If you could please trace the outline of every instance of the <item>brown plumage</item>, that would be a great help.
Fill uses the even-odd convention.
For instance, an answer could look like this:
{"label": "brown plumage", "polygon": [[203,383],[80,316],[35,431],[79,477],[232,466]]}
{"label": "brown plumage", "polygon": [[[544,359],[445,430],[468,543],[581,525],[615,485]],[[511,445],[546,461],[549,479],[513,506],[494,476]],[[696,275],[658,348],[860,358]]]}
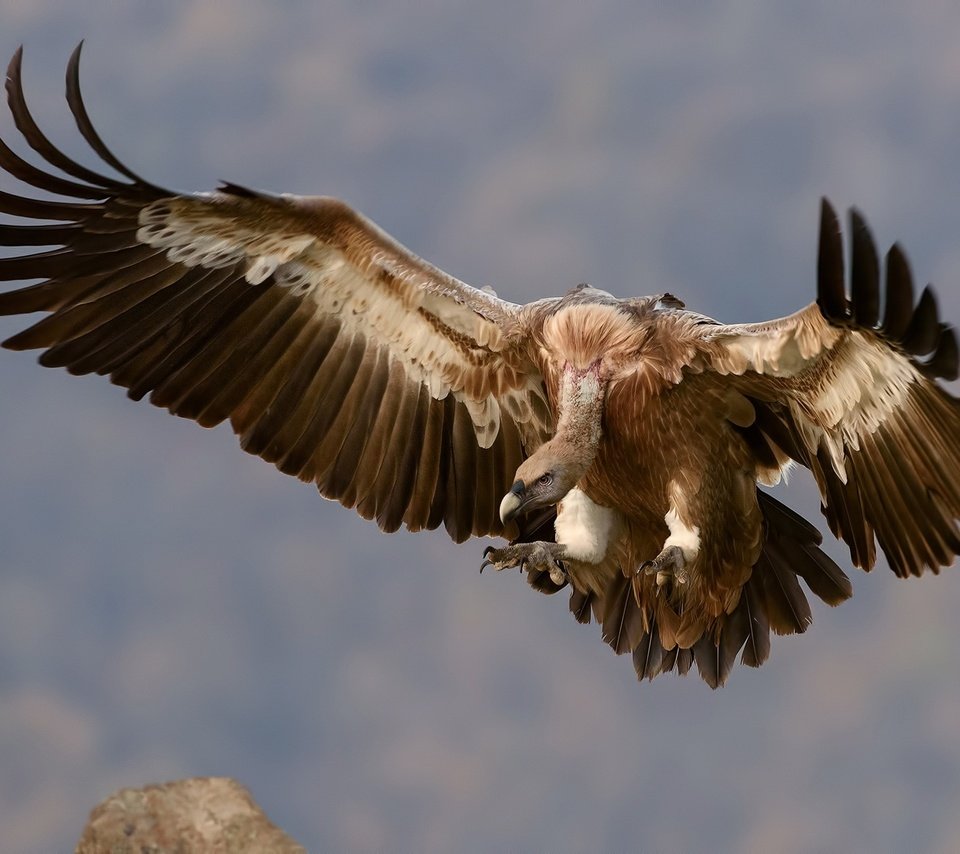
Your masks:
{"label": "brown plumage", "polygon": [[77,86],[78,48],[67,69],[67,100],[82,136],[118,178],[103,175],[64,156],[38,129],[22,95],[19,51],[7,71],[8,104],[17,130],[46,166],[38,168],[0,142],[0,168],[55,200],[0,192],[0,210],[18,221],[0,226],[0,244],[24,251],[0,262],[0,281],[41,280],[0,295],[0,315],[46,312],[45,317],[4,343],[10,349],[42,349],[41,364],[108,376],[129,393],[210,427],[229,419],[243,447],[389,530],[445,527],[455,541],[490,534],[512,541],[485,561],[499,568],[520,566],[533,587],[549,594],[570,587],[570,608],[579,622],[595,621],[616,653],[630,653],[639,678],[696,667],[711,687],[724,683],[737,659],[758,667],[770,653],[770,635],[804,632],[812,619],[802,584],[831,606],[852,595],[848,577],[822,552],[817,529],[764,492],[793,461],[808,468],[816,479],[829,529],[849,545],[852,564],[870,570],[880,548],[898,576],[914,575],[949,564],[960,551],[960,407],[936,382],[957,377],[958,353],[954,332],[941,322],[929,287],[915,303],[909,266],[896,245],[881,263],[863,218],[853,211],[849,293],[839,224],[827,201],[822,204],[817,301],[794,315],[767,323],[727,326],[690,312],[672,295],[620,300],[586,286],[522,307],[463,284],[412,254],[347,205],[334,199],[267,195],[229,183],[210,194],[177,195],[146,182],[115,159],[92,128]]}

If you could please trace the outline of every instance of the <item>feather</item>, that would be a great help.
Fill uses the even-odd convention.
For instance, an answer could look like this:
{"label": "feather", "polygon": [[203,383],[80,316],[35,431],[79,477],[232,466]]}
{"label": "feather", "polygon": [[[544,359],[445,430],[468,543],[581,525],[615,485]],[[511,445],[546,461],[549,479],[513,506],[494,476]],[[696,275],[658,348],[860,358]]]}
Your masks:
{"label": "feather", "polygon": [[915,308],[908,327],[901,340],[902,347],[909,353],[916,355],[924,355],[929,353],[935,348],[940,332],[936,299],[931,287],[925,287]]}
{"label": "feather", "polygon": [[894,244],[886,255],[886,302],[882,327],[883,332],[891,341],[900,342],[907,330],[913,313],[914,301],[912,277],[908,262],[899,244]]}
{"label": "feather", "polygon": [[851,209],[850,216],[852,243],[852,257],[851,276],[853,316],[858,326],[870,329],[876,327],[879,317],[880,296],[879,291],[879,264],[877,252],[872,236],[863,217],[856,209]]}
{"label": "feather", "polygon": [[701,676],[711,688],[715,689],[721,684],[719,654],[719,648],[708,634],[704,634],[692,647],[694,658]]}
{"label": "feather", "polygon": [[809,605],[795,576],[789,567],[789,558],[782,554],[777,550],[765,549],[758,562],[755,571],[761,580],[764,593],[765,609],[772,629],[779,635],[805,632],[812,619]]}
{"label": "feather", "polygon": [[769,623],[767,613],[763,605],[762,594],[762,584],[754,574],[743,588],[741,601],[747,620],[748,632],[743,650],[742,662],[746,665],[752,667],[758,667],[766,661],[770,653]]}
{"label": "feather", "polygon": [[843,320],[847,317],[848,307],[843,278],[843,249],[839,221],[830,203],[824,197],[821,201],[821,214],[818,263],[817,267],[818,279],[817,303],[825,316],[832,319]]}
{"label": "feather", "polygon": [[[661,645],[655,621],[645,633],[633,651],[633,663],[638,679],[652,679],[661,672],[664,665],[664,651]],[[676,648],[672,651],[675,657]]]}
{"label": "feather", "polygon": [[638,646],[644,634],[640,612],[637,607],[627,578],[620,573],[611,580],[604,594],[603,639],[619,654],[630,652]]}
{"label": "feather", "polygon": [[569,609],[574,616],[578,623],[587,624],[591,623],[591,602],[593,594],[572,589],[569,604]]}

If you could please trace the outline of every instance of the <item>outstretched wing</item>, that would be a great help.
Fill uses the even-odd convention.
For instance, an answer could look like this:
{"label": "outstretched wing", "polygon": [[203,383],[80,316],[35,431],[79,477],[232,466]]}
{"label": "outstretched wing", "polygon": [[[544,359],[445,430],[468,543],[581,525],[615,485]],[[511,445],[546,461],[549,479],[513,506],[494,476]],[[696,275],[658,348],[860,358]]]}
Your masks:
{"label": "outstretched wing", "polygon": [[817,302],[796,314],[773,322],[739,326],[703,325],[702,333],[709,343],[706,367],[738,378],[734,384],[754,405],[756,420],[742,430],[749,443],[774,466],[790,457],[812,469],[831,530],[849,545],[854,564],[869,570],[876,560],[875,538],[898,576],[914,575],[949,564],[960,551],[960,403],[937,384],[937,379],[955,380],[958,373],[958,352],[954,330],[939,321],[934,293],[928,286],[915,305],[910,269],[902,250],[895,244],[886,255],[883,316],[881,321],[880,265],[874,243],[863,217],[851,211],[852,253],[850,295],[846,290],[840,226],[827,200],[822,201]]}
{"label": "outstretched wing", "polygon": [[78,90],[79,47],[67,67],[67,100],[82,136],[103,161],[125,179],[103,176],[63,155],[40,131],[27,108],[21,86],[21,53],[15,55],[7,72],[8,103],[16,125],[29,146],[63,176],[29,164],[0,141],[0,166],[20,181],[61,198],[49,200],[0,193],[0,213],[47,223],[0,225],[0,245],[19,248],[49,245],[49,250],[0,259],[0,281],[41,279],[41,283],[0,294],[0,315],[49,312],[48,316],[3,344],[12,349],[46,348],[39,361],[80,374],[96,372],[161,407],[210,427],[229,419],[245,450],[259,455],[389,530],[445,527],[455,540],[502,531],[497,506],[523,456],[553,430],[541,377],[527,355],[517,320],[519,308],[460,282],[420,259],[345,204],[332,198],[273,197],[228,184],[210,195],[177,195],[144,181],[118,161],[93,130]]}

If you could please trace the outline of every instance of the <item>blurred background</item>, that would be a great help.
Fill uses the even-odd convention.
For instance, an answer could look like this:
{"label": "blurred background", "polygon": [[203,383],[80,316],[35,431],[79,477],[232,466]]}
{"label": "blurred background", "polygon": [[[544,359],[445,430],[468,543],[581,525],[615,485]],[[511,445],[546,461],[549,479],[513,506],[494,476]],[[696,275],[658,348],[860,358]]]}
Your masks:
{"label": "blurred background", "polygon": [[[695,675],[637,684],[631,666],[567,614],[566,598],[536,595],[516,574],[477,574],[483,542],[454,547],[442,533],[389,535],[239,450],[227,426],[209,432],[127,398],[105,380],[40,369],[31,355],[3,351],[0,368],[0,851],[70,851],[92,806],[114,789],[192,775],[231,775],[247,785],[272,818],[312,851],[955,851],[960,849],[960,580],[956,571],[900,582],[881,564],[872,575],[854,574],[855,598],[835,611],[814,603],[814,625],[805,636],[774,639],[772,658],[761,670],[735,669],[726,688],[712,693]],[[901,239],[920,282],[935,281],[945,317],[960,323],[960,7],[956,3],[772,2],[669,4],[604,0],[345,2],[64,3],[0,0],[0,55],[24,43],[26,95],[43,128],[72,155],[87,158],[61,96],[69,50],[86,37],[82,74],[88,108],[108,145],[137,172],[174,189],[209,189],[222,177],[267,190],[340,195],[421,255],[461,278],[519,302],[557,294],[582,281],[624,296],[672,291],[697,310],[731,322],[781,316],[813,300],[819,196],[863,208],[882,246]],[[787,500],[824,527],[808,476],[796,473]],[[2,319],[0,337],[22,328],[22,321]],[[7,115],[0,133],[15,142]],[[848,567],[844,548],[829,552]]]}

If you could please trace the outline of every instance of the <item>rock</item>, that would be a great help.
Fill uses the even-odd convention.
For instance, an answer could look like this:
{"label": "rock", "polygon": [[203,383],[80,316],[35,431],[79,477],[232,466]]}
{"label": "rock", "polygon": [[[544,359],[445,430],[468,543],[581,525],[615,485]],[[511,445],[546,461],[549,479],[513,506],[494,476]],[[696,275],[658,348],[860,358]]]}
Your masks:
{"label": "rock", "polygon": [[256,803],[246,788],[230,778],[207,777],[188,779],[136,789],[121,789],[94,808],[76,849],[76,854],[305,854],[306,850],[271,822]]}

